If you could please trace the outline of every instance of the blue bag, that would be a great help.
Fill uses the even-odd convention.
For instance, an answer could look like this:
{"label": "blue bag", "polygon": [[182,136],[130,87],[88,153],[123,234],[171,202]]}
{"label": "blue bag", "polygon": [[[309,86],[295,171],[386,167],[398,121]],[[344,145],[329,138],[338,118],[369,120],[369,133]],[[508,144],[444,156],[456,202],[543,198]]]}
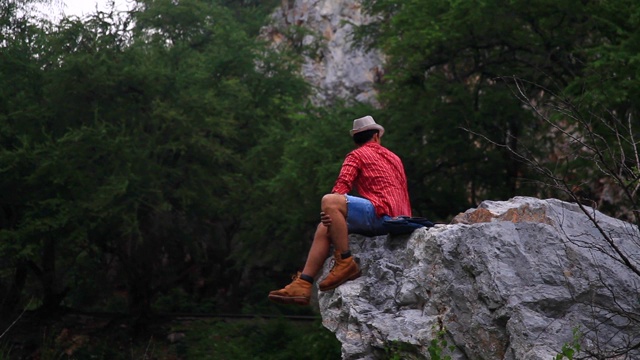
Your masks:
{"label": "blue bag", "polygon": [[434,223],[425,218],[421,217],[417,217],[401,216],[393,217],[385,216],[385,220],[383,221],[383,225],[389,234],[393,235],[408,234],[412,233],[416,229],[424,227],[433,227]]}

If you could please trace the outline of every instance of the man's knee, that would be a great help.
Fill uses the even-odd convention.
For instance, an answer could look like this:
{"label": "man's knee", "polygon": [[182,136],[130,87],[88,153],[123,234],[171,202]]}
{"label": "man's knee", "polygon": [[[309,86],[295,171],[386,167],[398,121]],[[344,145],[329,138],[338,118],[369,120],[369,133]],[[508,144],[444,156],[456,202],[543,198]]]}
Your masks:
{"label": "man's knee", "polygon": [[321,221],[317,226],[316,230],[315,235],[316,238],[320,236],[328,236],[328,229]]}
{"label": "man's knee", "polygon": [[333,210],[337,210],[344,213],[347,207],[346,204],[346,196],[341,194],[327,194],[323,196],[321,203],[321,209],[325,212]]}

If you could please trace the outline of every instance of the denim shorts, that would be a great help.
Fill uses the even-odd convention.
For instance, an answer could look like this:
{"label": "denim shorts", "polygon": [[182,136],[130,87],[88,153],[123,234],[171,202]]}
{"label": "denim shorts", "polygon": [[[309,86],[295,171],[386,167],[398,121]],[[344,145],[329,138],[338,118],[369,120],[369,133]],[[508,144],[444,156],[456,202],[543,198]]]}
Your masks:
{"label": "denim shorts", "polygon": [[375,209],[372,203],[368,200],[364,198],[349,195],[345,195],[347,203],[347,215],[346,219],[349,234],[350,233],[360,234],[368,236],[384,235],[388,233],[388,230],[384,227],[383,223],[385,219],[391,218],[387,216],[377,217]]}

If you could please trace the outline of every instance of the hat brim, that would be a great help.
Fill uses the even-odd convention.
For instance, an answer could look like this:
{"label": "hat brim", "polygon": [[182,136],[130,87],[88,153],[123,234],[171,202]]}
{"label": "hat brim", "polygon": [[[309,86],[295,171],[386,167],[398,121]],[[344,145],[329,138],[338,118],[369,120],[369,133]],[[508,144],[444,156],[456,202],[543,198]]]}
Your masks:
{"label": "hat brim", "polygon": [[379,134],[381,138],[384,133],[385,129],[381,125],[377,124],[370,124],[356,130],[350,130],[350,135],[353,136],[353,135],[364,131],[371,130],[379,130]]}

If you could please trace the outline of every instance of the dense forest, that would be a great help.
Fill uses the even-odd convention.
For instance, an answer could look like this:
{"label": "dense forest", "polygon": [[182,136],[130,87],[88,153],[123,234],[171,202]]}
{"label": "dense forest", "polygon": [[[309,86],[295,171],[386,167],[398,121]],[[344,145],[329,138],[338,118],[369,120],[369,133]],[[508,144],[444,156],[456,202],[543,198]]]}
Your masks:
{"label": "dense forest", "polygon": [[363,0],[363,9],[377,20],[357,29],[353,45],[381,49],[387,56],[383,77],[378,84],[380,108],[347,99],[328,108],[311,105],[309,87],[297,70],[306,49],[291,40],[291,46],[275,49],[258,36],[279,0],[137,0],[132,12],[99,12],[82,18],[70,17],[52,21],[33,15],[29,8],[42,0],[2,0],[0,10],[0,335],[26,312],[41,319],[69,311],[118,313],[142,331],[159,314],[189,312],[212,314],[313,314],[313,309],[292,309],[267,303],[267,291],[281,287],[304,260],[318,217],[320,197],[331,189],[345,154],[353,147],[347,133],[352,119],[369,113],[388,129],[382,143],[400,156],[405,163],[414,213],[441,223],[487,199],[502,200],[518,195],[562,198],[586,203],[608,214],[636,223],[639,179],[637,100],[640,93],[640,2],[629,0],[496,0],[474,1],[426,0]]}

